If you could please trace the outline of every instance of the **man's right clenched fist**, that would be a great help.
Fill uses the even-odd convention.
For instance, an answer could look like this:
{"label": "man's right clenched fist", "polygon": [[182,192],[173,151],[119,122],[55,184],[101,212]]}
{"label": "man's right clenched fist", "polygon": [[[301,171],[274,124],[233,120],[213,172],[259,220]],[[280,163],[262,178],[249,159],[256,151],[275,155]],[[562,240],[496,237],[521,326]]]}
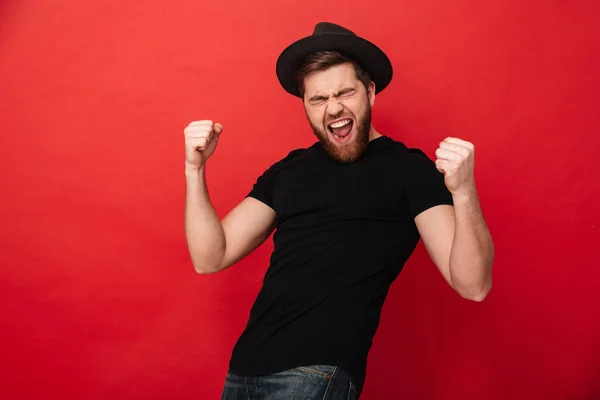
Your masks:
{"label": "man's right clenched fist", "polygon": [[184,129],[185,139],[186,165],[186,169],[196,170],[202,168],[209,157],[213,154],[219,137],[223,129],[223,126],[210,120],[193,121]]}

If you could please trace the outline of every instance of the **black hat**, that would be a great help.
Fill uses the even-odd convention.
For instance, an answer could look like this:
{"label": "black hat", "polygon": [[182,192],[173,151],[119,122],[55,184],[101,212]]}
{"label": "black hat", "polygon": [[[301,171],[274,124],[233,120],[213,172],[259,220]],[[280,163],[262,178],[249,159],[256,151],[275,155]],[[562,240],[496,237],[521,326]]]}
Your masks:
{"label": "black hat", "polygon": [[316,24],[312,35],[303,38],[290,45],[282,52],[277,61],[276,70],[279,81],[285,90],[295,96],[300,97],[298,85],[295,79],[295,70],[306,56],[319,51],[337,51],[358,61],[366,69],[376,86],[376,93],[380,92],[391,82],[393,71],[390,60],[382,50],[369,41],[358,36],[353,32],[341,26],[326,22]]}

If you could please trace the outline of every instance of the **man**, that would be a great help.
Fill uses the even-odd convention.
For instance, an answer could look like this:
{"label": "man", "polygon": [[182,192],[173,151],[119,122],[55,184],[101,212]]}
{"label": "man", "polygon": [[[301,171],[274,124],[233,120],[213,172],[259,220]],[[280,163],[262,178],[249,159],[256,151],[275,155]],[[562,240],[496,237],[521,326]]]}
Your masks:
{"label": "man", "polygon": [[458,138],[445,138],[437,150],[435,163],[423,153],[377,132],[370,122],[375,96],[391,82],[392,68],[387,56],[373,44],[338,25],[319,22],[311,35],[287,47],[277,60],[277,76],[285,90],[301,99],[308,119],[318,141],[308,148],[294,150],[266,170],[257,180],[247,197],[222,220],[217,217],[208,195],[205,180],[205,163],[214,151],[224,126],[209,120],[195,121],[185,128],[187,189],[185,226],[191,259],[197,273],[212,273],[223,270],[249,254],[274,232],[274,251],[259,294],[251,310],[248,325],[234,347],[222,399],[357,399],[364,385],[367,356],[378,325],[381,309],[389,288],[421,238],[432,260],[450,286],[466,299],[482,301],[491,289],[494,247],[479,206],[473,174],[474,146]]}

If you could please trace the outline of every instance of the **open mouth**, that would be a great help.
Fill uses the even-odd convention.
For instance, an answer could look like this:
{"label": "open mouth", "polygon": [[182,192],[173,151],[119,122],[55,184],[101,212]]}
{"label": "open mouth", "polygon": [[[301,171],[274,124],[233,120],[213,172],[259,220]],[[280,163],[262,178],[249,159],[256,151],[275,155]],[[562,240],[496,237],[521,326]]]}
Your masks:
{"label": "open mouth", "polygon": [[347,142],[351,139],[352,133],[351,135],[353,124],[353,119],[343,119],[335,122],[327,126],[329,131],[332,135],[336,142],[341,143]]}

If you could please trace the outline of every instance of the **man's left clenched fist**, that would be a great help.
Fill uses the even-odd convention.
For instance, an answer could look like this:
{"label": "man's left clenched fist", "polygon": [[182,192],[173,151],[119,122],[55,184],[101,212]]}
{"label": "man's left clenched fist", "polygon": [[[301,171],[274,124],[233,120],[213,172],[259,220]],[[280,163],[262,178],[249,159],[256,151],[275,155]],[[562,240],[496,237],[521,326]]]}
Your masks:
{"label": "man's left clenched fist", "polygon": [[446,186],[453,195],[468,195],[475,191],[474,172],[474,145],[467,141],[461,139],[448,137],[440,143],[439,147],[435,153],[437,158],[435,162],[437,169],[444,173]]}

